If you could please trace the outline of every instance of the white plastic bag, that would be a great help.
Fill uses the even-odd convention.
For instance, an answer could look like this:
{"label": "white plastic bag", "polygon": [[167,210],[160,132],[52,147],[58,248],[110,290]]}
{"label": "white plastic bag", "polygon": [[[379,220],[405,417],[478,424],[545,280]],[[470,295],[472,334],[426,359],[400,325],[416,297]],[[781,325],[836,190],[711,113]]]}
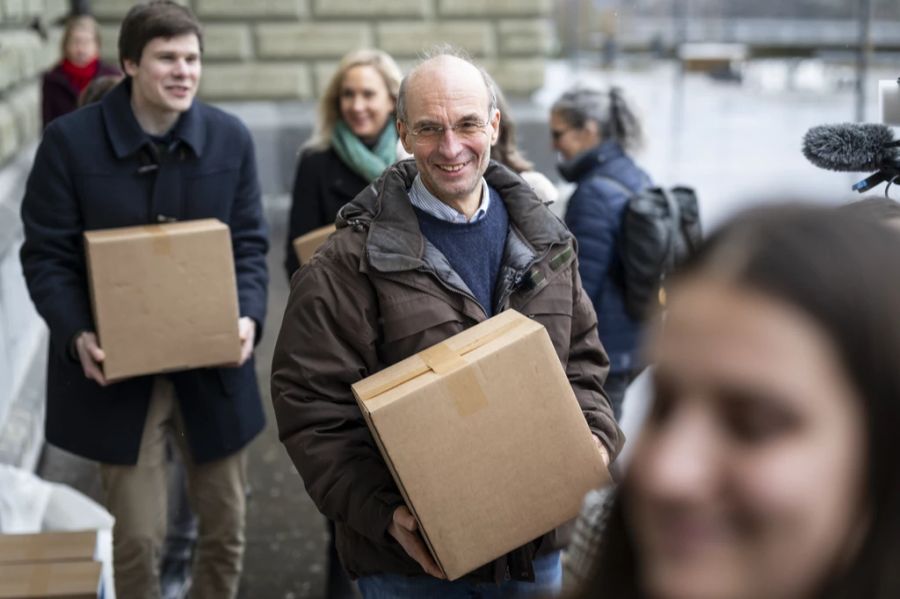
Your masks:
{"label": "white plastic bag", "polygon": [[102,564],[102,598],[115,599],[112,564],[112,530],[114,522],[113,516],[99,504],[82,493],[67,485],[45,481],[33,473],[0,463],[0,533],[33,533],[47,531],[72,531],[98,529],[98,541],[94,559]]}

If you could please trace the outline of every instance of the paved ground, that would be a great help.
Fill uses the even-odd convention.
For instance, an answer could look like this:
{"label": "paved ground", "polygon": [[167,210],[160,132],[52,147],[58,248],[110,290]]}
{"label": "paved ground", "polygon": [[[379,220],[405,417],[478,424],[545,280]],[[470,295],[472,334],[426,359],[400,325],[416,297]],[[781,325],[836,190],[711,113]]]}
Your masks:
{"label": "paved ground", "polygon": [[267,428],[251,447],[248,462],[249,481],[252,489],[248,508],[247,531],[248,545],[245,563],[245,573],[240,596],[244,599],[271,598],[295,599],[324,597],[326,573],[325,546],[327,539],[324,521],[304,490],[302,482],[277,437],[268,384],[272,353],[288,294],[288,283],[282,266],[288,207],[285,199],[268,202],[268,216],[273,244],[269,254],[270,283],[269,288],[269,312],[263,338],[257,349],[258,374],[262,389],[264,406],[267,413]]}

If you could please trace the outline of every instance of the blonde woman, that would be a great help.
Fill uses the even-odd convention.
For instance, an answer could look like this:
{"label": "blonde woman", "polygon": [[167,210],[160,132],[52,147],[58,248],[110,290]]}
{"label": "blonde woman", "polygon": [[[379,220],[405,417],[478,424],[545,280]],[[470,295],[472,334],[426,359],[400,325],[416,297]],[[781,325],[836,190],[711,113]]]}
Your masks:
{"label": "blonde woman", "polygon": [[320,102],[317,127],[313,138],[301,152],[294,183],[285,264],[289,278],[299,266],[291,245],[292,240],[309,231],[333,223],[339,208],[351,200],[398,158],[398,142],[394,114],[397,96],[402,76],[399,68],[390,56],[380,50],[363,49],[346,54],[332,77]]}

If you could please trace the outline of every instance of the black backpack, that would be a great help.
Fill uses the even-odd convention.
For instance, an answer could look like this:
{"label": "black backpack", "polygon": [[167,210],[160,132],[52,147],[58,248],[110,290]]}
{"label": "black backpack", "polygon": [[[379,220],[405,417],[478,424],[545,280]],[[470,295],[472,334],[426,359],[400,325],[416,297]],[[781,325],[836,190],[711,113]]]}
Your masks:
{"label": "black backpack", "polygon": [[686,258],[696,250],[702,239],[702,235],[697,198],[693,188],[679,186],[668,189],[660,187],[649,187],[635,193],[616,180],[608,177],[601,177],[626,193],[628,199],[623,216],[618,246],[622,269],[622,285],[626,311],[634,320],[643,321],[665,305],[664,281],[666,277]]}
{"label": "black backpack", "polygon": [[665,277],[698,248],[702,238],[701,225],[696,194],[692,188],[679,186],[669,189],[658,187],[650,187],[636,193],[629,192],[630,197],[624,211],[618,249],[623,269],[623,285],[626,310],[632,318],[641,321],[654,314],[665,302]]}

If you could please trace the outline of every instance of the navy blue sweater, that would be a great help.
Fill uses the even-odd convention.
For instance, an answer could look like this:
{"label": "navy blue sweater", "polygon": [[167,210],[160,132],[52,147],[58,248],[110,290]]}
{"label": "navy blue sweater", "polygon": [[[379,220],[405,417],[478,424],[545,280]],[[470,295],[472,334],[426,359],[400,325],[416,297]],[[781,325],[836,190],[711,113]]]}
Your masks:
{"label": "navy blue sweater", "polygon": [[439,219],[417,208],[415,210],[423,235],[444,254],[453,269],[463,279],[489,318],[493,315],[493,291],[502,261],[508,229],[508,214],[502,200],[495,190],[490,189],[491,199],[487,214],[480,220],[473,223],[453,223]]}

